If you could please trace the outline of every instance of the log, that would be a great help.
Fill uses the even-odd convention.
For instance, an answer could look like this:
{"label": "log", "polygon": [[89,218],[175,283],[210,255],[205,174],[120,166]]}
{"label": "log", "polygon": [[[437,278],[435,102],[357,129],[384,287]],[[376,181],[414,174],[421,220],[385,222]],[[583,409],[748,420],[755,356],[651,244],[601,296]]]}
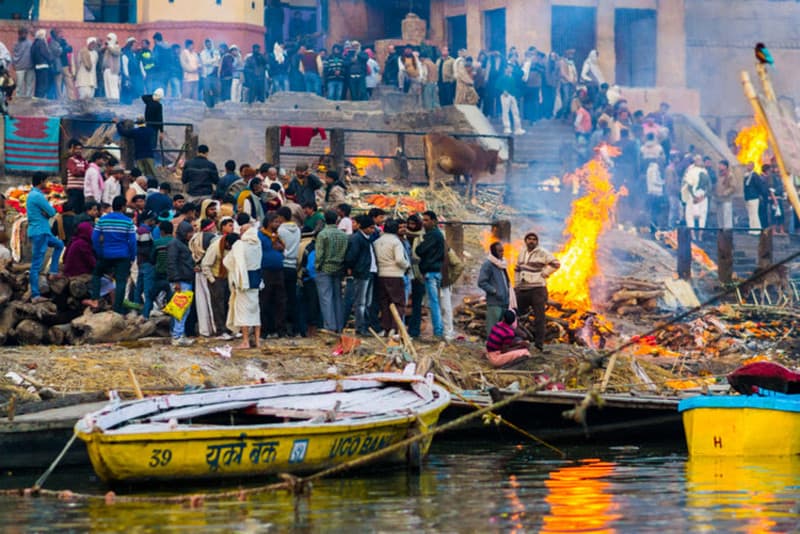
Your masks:
{"label": "log", "polygon": [[76,299],[78,302],[88,296],[90,291],[90,287],[91,275],[84,275],[70,279],[69,284],[69,292],[72,298]]}
{"label": "log", "polygon": [[6,282],[0,282],[0,306],[4,305],[10,301],[13,296],[14,291],[10,284]]}
{"label": "log", "polygon": [[13,331],[13,335],[19,344],[23,345],[36,344],[40,344],[47,339],[47,328],[39,322],[29,319],[25,319],[19,323]]}
{"label": "log", "polygon": [[49,301],[34,303],[16,301],[12,303],[12,307],[20,314],[24,317],[40,321],[47,320],[51,320],[56,317],[58,310],[56,304]]}
{"label": "log", "polygon": [[633,299],[645,299],[658,298],[663,295],[663,290],[653,290],[649,291],[635,290],[620,290],[612,295],[611,300],[615,302],[621,301],[625,301]]}
{"label": "log", "polygon": [[70,280],[65,277],[61,277],[49,281],[50,292],[56,295],[62,295],[69,286]]}
{"label": "log", "polygon": [[70,322],[72,329],[75,343],[109,343],[134,340],[150,336],[155,332],[158,326],[155,321],[146,321],[140,316],[133,315],[125,316],[110,311],[93,314],[88,308],[83,314]]}
{"label": "log", "polygon": [[0,313],[0,345],[5,344],[11,332],[20,321],[20,317],[16,312],[15,308],[9,305],[4,307],[2,313]]}
{"label": "log", "polygon": [[621,306],[615,311],[619,315],[626,315],[634,313],[641,313],[643,309],[639,306]]}
{"label": "log", "polygon": [[640,304],[642,308],[648,311],[652,311],[657,309],[658,305],[657,303],[657,299],[652,298],[654,299],[649,299],[645,300],[642,302]]}
{"label": "log", "polygon": [[71,344],[73,340],[72,326],[68,322],[67,324],[55,325],[48,329],[48,338],[50,343],[54,345],[60,345]]}
{"label": "log", "polygon": [[620,286],[618,287],[623,288],[651,290],[663,289],[663,284],[656,282],[651,282],[643,280],[623,277],[622,278],[616,277],[607,277],[606,282],[608,287]]}

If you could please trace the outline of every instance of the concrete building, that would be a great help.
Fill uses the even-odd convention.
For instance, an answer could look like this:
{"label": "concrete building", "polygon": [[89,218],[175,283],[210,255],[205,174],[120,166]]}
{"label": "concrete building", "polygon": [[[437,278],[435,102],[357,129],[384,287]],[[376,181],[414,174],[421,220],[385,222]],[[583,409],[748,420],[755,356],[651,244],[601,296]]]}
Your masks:
{"label": "concrete building", "polygon": [[210,37],[217,42],[235,43],[244,48],[256,43],[264,45],[264,0],[7,0],[0,3],[0,38],[10,49],[17,38],[17,28],[21,24],[47,28],[58,27],[63,29],[68,42],[80,49],[88,36],[103,37],[109,32],[115,32],[122,42],[129,36],[150,39],[154,32],[160,31],[168,42],[181,43],[186,39],[193,39],[200,46],[205,38]]}

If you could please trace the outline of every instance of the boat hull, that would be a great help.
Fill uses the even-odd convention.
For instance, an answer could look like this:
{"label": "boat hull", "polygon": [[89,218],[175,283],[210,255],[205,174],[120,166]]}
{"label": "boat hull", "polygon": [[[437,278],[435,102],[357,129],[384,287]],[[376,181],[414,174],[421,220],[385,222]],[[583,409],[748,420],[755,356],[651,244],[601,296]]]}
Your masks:
{"label": "boat hull", "polygon": [[688,451],[690,456],[697,457],[717,456],[722,457],[749,456],[788,456],[800,454],[800,401],[788,395],[775,394],[767,396],[703,396],[686,399],[680,403]]}
{"label": "boat hull", "polygon": [[[359,459],[425,430],[436,423],[444,405],[431,410],[378,423],[371,422],[360,425],[337,425],[282,428],[274,426],[162,432],[134,435],[78,432],[78,436],[85,441],[93,468],[100,478],[107,482],[145,480],[201,479],[315,472]],[[377,463],[419,462],[428,452],[433,437],[426,437],[411,447],[404,447],[377,459]]]}

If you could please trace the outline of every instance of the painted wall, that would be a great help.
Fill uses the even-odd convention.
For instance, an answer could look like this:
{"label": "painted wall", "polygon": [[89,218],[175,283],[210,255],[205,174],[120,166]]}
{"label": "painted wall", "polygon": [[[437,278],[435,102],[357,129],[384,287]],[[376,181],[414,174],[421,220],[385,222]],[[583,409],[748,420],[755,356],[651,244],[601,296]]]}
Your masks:
{"label": "painted wall", "polygon": [[139,0],[137,4],[137,22],[142,23],[161,21],[184,21],[188,20],[254,24],[263,25],[264,0]]}

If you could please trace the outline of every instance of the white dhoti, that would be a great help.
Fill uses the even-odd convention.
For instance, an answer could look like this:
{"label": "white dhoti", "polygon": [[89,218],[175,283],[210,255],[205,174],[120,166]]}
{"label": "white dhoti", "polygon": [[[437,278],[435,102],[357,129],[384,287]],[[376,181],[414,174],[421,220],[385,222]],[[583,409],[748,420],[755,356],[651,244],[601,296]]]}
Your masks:
{"label": "white dhoti", "polygon": [[686,203],[685,213],[686,223],[689,228],[705,228],[708,211],[708,197],[699,202],[695,202],[691,201]]}
{"label": "white dhoti", "polygon": [[201,273],[195,273],[195,285],[194,294],[198,325],[198,331],[201,336],[208,337],[216,334],[213,311],[211,304],[211,297],[206,277]]}
{"label": "white dhoti", "polygon": [[745,201],[748,217],[748,222],[751,233],[756,234],[760,233],[761,226],[760,222],[759,211],[759,199],[758,198],[754,199]]}
{"label": "white dhoti", "polygon": [[110,69],[105,69],[103,72],[105,95],[107,99],[114,100],[119,100],[120,96],[120,74],[113,74]]}
{"label": "white dhoti", "polygon": [[236,331],[242,327],[247,327],[260,326],[259,289],[253,289],[243,290],[232,288],[228,311],[228,315],[226,323],[227,328],[232,331]]}

